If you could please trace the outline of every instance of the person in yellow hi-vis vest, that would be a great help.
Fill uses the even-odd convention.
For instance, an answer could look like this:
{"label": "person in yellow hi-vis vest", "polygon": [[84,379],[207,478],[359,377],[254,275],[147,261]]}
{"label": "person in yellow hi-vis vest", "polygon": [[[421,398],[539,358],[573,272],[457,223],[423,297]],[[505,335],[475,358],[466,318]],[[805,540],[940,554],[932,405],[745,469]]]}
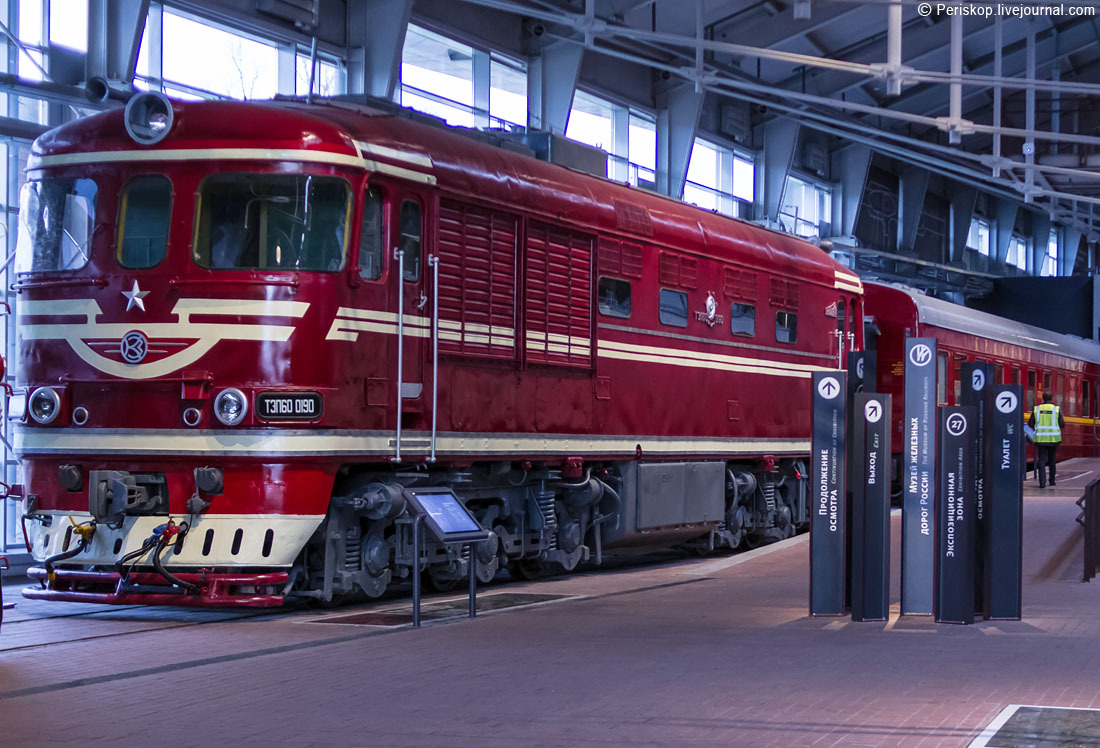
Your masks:
{"label": "person in yellow hi-vis vest", "polygon": [[1062,430],[1065,424],[1060,408],[1052,403],[1052,393],[1048,391],[1043,393],[1043,403],[1034,409],[1027,424],[1035,429],[1033,440],[1036,453],[1039,488],[1045,487],[1046,477],[1046,465],[1049,465],[1050,486],[1056,485],[1056,450],[1062,439]]}

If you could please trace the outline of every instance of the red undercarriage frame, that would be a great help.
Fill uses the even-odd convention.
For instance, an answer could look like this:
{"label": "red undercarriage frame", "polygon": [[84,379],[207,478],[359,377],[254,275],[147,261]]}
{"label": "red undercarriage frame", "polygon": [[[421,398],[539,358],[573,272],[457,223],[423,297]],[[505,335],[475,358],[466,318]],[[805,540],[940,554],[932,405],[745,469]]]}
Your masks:
{"label": "red undercarriage frame", "polygon": [[[290,578],[286,571],[260,574],[227,574],[202,571],[195,573],[174,573],[180,580],[197,585],[200,592],[191,594],[174,593],[161,575],[151,572],[131,572],[125,580],[116,572],[55,569],[53,582],[44,587],[28,587],[23,590],[23,596],[32,599],[124,605],[166,605],[196,607],[271,607],[284,605],[284,596],[278,593]],[[33,567],[27,570],[28,578],[44,583],[48,576],[45,568]],[[263,587],[270,588],[270,594],[258,594]],[[249,587],[254,589],[246,593],[237,588]]]}

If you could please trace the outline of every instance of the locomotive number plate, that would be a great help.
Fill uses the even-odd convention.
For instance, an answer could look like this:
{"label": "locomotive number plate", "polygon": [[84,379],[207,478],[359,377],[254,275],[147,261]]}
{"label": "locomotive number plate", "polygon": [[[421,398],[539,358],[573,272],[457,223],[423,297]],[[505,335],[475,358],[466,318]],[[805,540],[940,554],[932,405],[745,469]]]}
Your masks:
{"label": "locomotive number plate", "polygon": [[260,419],[269,421],[278,420],[316,420],[321,417],[323,409],[323,399],[321,394],[316,392],[283,392],[267,391],[258,393],[256,397],[256,412]]}

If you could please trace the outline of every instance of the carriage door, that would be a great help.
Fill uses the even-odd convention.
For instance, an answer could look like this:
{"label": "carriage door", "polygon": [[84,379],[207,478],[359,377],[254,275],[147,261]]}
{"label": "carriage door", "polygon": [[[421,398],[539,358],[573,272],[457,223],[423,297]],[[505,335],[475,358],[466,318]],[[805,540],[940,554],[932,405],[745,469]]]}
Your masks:
{"label": "carriage door", "polygon": [[391,205],[395,212],[391,225],[396,228],[392,260],[393,308],[400,311],[401,317],[393,316],[396,327],[394,365],[397,382],[393,396],[400,405],[396,426],[395,458],[399,461],[409,455],[424,456],[430,448],[430,440],[420,436],[411,440],[403,432],[409,429],[423,430],[428,427],[431,411],[431,383],[425,380],[426,364],[431,353],[432,313],[430,278],[431,269],[427,261],[426,232],[427,222],[423,203],[414,196],[397,194]]}

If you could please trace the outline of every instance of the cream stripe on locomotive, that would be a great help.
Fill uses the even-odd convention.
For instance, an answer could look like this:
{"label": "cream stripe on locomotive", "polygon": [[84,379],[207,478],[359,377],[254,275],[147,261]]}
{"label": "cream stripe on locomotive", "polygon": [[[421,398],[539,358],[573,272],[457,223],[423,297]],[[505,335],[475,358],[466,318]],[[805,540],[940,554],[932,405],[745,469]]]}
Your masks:
{"label": "cream stripe on locomotive", "polygon": [[862,281],[858,276],[838,270],[834,270],[834,287],[841,290],[862,294],[863,290]]}
{"label": "cream stripe on locomotive", "polygon": [[[324,519],[324,515],[248,514],[228,514],[204,513],[191,518],[193,523],[183,545],[182,553],[165,552],[162,559],[167,567],[213,565],[283,566],[292,564],[298,552]],[[162,516],[124,517],[122,528],[114,529],[99,524],[88,550],[81,553],[78,559],[84,565],[100,564],[112,566],[120,556],[140,548],[156,527],[167,520]],[[28,524],[28,538],[34,558],[40,561],[63,550],[70,522],[77,524],[92,521],[88,512],[41,511],[55,518],[48,528],[37,522]],[[241,530],[241,541],[236,555],[231,551],[237,530]],[[273,533],[267,555],[262,555],[268,530]],[[208,531],[212,531],[207,554],[203,552]],[[117,554],[113,546],[118,538],[124,542]],[[187,515],[174,515],[177,521],[187,519]]]}
{"label": "cream stripe on locomotive", "polygon": [[[244,456],[268,457],[337,455],[346,456],[387,456],[393,454],[396,443],[393,431],[338,431],[267,429],[164,431],[160,430],[68,429],[31,428],[17,423],[14,434],[15,451],[20,455],[41,454],[149,455]],[[809,449],[809,440],[780,438],[662,437],[657,436],[439,432],[436,451],[443,454],[480,455],[565,455],[582,454],[633,455],[639,445],[645,454],[666,455],[792,453],[806,453]],[[402,453],[427,455],[430,448],[430,433],[421,431],[403,432]]]}
{"label": "cream stripe on locomotive", "polygon": [[[27,171],[56,166],[127,162],[163,162],[205,160],[230,161],[261,161],[304,162],[356,167],[430,185],[436,184],[436,176],[416,170],[393,165],[354,155],[304,149],[221,148],[206,148],[202,149],[186,149],[103,151],[72,153],[47,156],[32,155],[28,160]],[[410,159],[401,159],[418,166],[422,164]]]}
{"label": "cream stripe on locomotive", "polygon": [[822,371],[831,369],[800,363],[793,363],[762,359],[741,357],[679,349],[661,348],[609,340],[600,341],[598,353],[600,357],[628,360],[644,361],[682,366],[733,371],[759,373],[800,378],[810,378],[813,371]]}
{"label": "cream stripe on locomotive", "polygon": [[[286,342],[294,331],[294,324],[193,322],[192,316],[244,316],[262,318],[302,318],[310,307],[309,302],[236,299],[205,299],[186,298],[177,300],[171,312],[179,321],[168,323],[117,322],[99,324],[95,320],[103,312],[95,299],[22,301],[17,306],[20,334],[23,340],[64,340],[82,360],[104,373],[126,379],[147,379],[165,375],[196,362],[221,340],[238,340]],[[147,363],[130,363],[105,357],[91,346],[117,341],[136,331],[151,342],[169,340],[174,348],[181,345],[178,341],[191,341],[170,355]],[[34,324],[23,322],[27,317],[84,317],[84,322]]]}
{"label": "cream stripe on locomotive", "polygon": [[[326,340],[357,341],[359,332],[373,332],[387,334],[398,334],[397,313],[344,307],[340,307],[326,336]],[[453,320],[439,319],[440,339],[449,341],[488,344],[510,348],[514,347],[515,329],[474,323],[463,323]],[[427,317],[406,314],[401,316],[404,327],[403,332],[406,336],[427,338],[431,336],[431,320]]]}

